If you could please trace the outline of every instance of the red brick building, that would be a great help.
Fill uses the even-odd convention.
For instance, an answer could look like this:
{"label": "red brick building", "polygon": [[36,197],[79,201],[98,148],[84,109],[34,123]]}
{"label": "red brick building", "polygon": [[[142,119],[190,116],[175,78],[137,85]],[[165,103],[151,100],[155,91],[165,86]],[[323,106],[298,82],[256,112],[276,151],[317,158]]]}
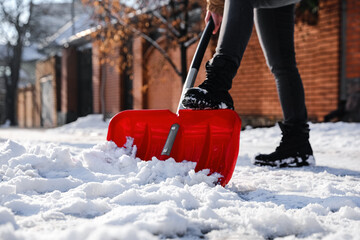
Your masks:
{"label": "red brick building", "polygon": [[[297,23],[295,27],[295,41],[296,57],[299,69],[304,85],[309,118],[315,121],[322,121],[325,115],[338,108],[340,88],[341,84],[340,78],[341,68],[341,43],[342,39],[341,32],[341,21],[342,17],[341,6],[341,0],[320,1],[319,19],[317,25],[311,26],[301,22]],[[235,106],[239,114],[246,118],[250,117],[250,120],[256,120],[252,117],[258,116],[257,120],[261,120],[260,124],[265,124],[282,118],[282,113],[276,90],[274,79],[267,67],[256,35],[254,31],[237,76],[236,77],[232,91],[236,105]]]}
{"label": "red brick building", "polygon": [[344,23],[346,27],[342,33],[344,40],[342,44],[343,49],[345,49],[343,59],[342,66],[345,70],[342,74],[342,79],[344,79],[344,83],[342,87],[342,93],[341,99],[347,99],[346,106],[345,105],[346,110],[350,112],[349,120],[360,121],[360,1],[353,0],[345,2],[346,12],[347,17],[343,19],[343,23]]}
{"label": "red brick building", "polygon": [[[54,93],[54,110],[57,120],[53,126],[74,120],[89,113],[105,113],[108,117],[126,109],[169,109],[176,112],[181,90],[181,79],[164,59],[158,51],[151,47],[139,38],[132,43],[133,60],[133,75],[131,80],[126,73],[117,70],[120,63],[112,64],[108,62],[100,63],[98,45],[92,42],[89,50],[89,43],[85,51],[81,45],[70,43],[62,51],[60,76],[56,75],[57,81],[53,81]],[[340,119],[360,121],[360,108],[360,0],[320,0],[319,17],[316,25],[310,25],[300,22],[295,25],[295,44],[298,67],[304,83],[309,118],[313,121],[323,121],[325,116],[334,110],[338,110],[334,116],[342,115],[347,109],[347,117]],[[231,92],[234,99],[236,111],[246,124],[259,125],[268,125],[282,119],[282,112],[278,98],[274,79],[266,65],[264,57],[254,29],[238,73],[235,78]],[[213,55],[217,41],[213,39],[202,64]],[[168,54],[180,65],[180,50],[174,50]],[[188,63],[190,63],[196,47],[196,43],[188,49]],[[199,72],[196,85],[200,83],[205,76],[203,65]],[[119,51],[115,50],[109,58],[117,58]],[[37,86],[36,94],[41,95]],[[40,124],[44,126],[43,119]]]}
{"label": "red brick building", "polygon": [[[296,24],[295,42],[298,66],[304,83],[309,119],[315,121],[323,121],[326,115],[340,107],[342,103],[346,101],[354,90],[354,85],[358,84],[360,75],[360,2],[356,0],[328,0],[320,2],[320,6],[318,23],[312,26],[301,22]],[[256,125],[267,125],[282,118],[282,113],[273,77],[266,65],[265,60],[254,29],[253,33],[239,70],[235,78],[231,92],[234,99],[236,112],[247,122]],[[180,79],[155,49],[143,49],[143,45],[139,39],[134,44],[135,65],[133,86],[134,108],[168,108],[175,111],[177,106],[181,87]],[[201,68],[197,84],[204,79],[204,69]],[[209,60],[214,50],[215,42],[205,58]],[[188,52],[189,62],[196,46],[192,46]],[[174,58],[180,59],[178,50],[170,53]]]}

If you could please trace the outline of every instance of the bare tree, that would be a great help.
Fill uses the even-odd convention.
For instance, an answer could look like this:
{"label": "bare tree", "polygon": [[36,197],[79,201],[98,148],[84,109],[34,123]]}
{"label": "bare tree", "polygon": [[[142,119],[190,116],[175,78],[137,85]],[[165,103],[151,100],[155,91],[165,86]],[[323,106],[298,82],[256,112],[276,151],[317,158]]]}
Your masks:
{"label": "bare tree", "polygon": [[[99,40],[101,53],[106,56],[117,47],[121,48],[123,52],[123,57],[121,69],[129,68],[131,64],[132,60],[130,52],[127,48],[123,48],[134,36],[138,36],[144,39],[151,45],[160,52],[176,73],[184,83],[186,78],[187,70],[187,48],[197,41],[201,31],[200,23],[201,19],[201,10],[205,1],[203,0],[135,0],[131,1],[119,0],[82,0],[85,4],[92,5],[95,10],[95,16],[101,28],[92,36]],[[181,59],[173,59],[168,54],[168,49],[179,48],[181,53]],[[157,40],[164,36],[166,40],[165,45],[160,45]],[[181,64],[181,69],[177,67],[176,60],[180,60]],[[108,58],[102,60],[103,63],[110,60]]]}
{"label": "bare tree", "polygon": [[69,4],[64,3],[65,8],[57,7],[55,5],[51,0],[43,0],[38,4],[34,4],[34,0],[0,0],[0,32],[2,40],[7,46],[7,52],[1,54],[2,59],[11,70],[11,74],[6,81],[6,102],[7,110],[6,114],[12,125],[16,125],[17,123],[16,109],[17,105],[17,90],[20,74],[21,63],[23,50],[27,45],[44,42],[45,38],[56,31],[59,24],[64,24],[68,20],[67,16],[57,20],[55,25],[54,21],[54,16],[63,15],[71,9],[65,9]]}
{"label": "bare tree", "polygon": [[7,112],[7,116],[12,126],[17,124],[16,117],[16,105],[17,87],[19,79],[20,67],[23,48],[29,36],[30,23],[33,17],[33,4],[32,0],[28,1],[19,0],[11,1],[0,0],[0,19],[2,23],[7,25],[7,30],[2,33],[6,38],[8,49],[8,53],[5,60],[10,68],[11,72],[11,76],[6,80],[6,88],[7,92],[6,96]]}

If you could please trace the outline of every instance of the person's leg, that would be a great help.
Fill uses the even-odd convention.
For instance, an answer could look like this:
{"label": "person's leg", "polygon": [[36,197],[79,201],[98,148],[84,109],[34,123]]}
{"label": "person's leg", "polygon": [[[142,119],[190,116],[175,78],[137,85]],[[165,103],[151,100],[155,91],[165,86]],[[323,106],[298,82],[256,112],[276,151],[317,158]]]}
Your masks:
{"label": "person's leg", "polygon": [[304,90],[301,78],[298,71],[296,63],[294,45],[294,5],[287,5],[289,6],[271,9],[255,9],[255,23],[260,42],[269,67],[275,78],[280,101],[282,107],[284,118],[284,123],[290,123],[294,124],[307,122],[307,111],[305,105]]}
{"label": "person's leg", "polygon": [[251,35],[254,21],[254,9],[250,2],[253,0],[225,0],[223,19],[220,30],[219,37],[217,45],[216,52],[213,59],[218,58],[225,58],[231,61],[238,67],[240,66],[240,63],[246,48]]}
{"label": "person's leg", "polygon": [[225,0],[223,19],[219,35],[216,52],[211,60],[207,62],[206,67],[207,76],[205,81],[197,88],[190,88],[187,92],[182,103],[185,108],[200,109],[207,109],[228,108],[233,109],[233,100],[228,92],[232,85],[232,81],[238,69],[245,50],[252,32],[253,24],[253,8],[250,2],[251,0]]}
{"label": "person's leg", "polygon": [[261,154],[255,157],[255,164],[262,165],[278,166],[282,167],[291,166],[296,166],[313,165],[313,153],[309,141],[309,128],[307,124],[307,112],[305,104],[304,90],[301,78],[296,65],[294,45],[294,4],[286,6],[270,9],[255,9],[255,24],[262,48],[269,67],[275,78],[284,117],[284,123],[279,123],[283,136],[279,147],[272,154]]}

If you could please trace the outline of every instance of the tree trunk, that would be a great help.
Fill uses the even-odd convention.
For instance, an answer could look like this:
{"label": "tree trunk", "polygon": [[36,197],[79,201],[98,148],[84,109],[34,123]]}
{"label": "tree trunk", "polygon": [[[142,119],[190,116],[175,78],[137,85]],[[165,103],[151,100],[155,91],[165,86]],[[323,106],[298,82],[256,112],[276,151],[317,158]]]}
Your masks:
{"label": "tree trunk", "polygon": [[16,116],[16,108],[15,97],[13,97],[17,95],[16,88],[13,87],[11,83],[10,84],[7,88],[6,102],[7,106],[7,118],[10,122],[10,125],[13,126],[17,125]]}
{"label": "tree trunk", "polygon": [[10,121],[11,126],[16,126],[17,124],[17,88],[19,80],[20,72],[21,61],[22,51],[23,46],[22,45],[22,39],[20,38],[15,46],[12,46],[13,54],[12,58],[10,62],[11,75],[11,79],[7,84],[7,97],[6,95],[7,101],[7,117]]}

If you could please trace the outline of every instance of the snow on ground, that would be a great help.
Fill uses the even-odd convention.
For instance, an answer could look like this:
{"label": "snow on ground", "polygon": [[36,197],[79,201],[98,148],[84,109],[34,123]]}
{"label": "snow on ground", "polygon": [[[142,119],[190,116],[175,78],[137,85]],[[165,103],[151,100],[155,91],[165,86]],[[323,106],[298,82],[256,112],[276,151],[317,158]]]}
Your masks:
{"label": "snow on ground", "polygon": [[195,173],[193,163],[185,162],[177,163],[173,160],[161,161],[154,159],[146,162],[134,157],[134,149],[130,146],[119,148],[106,140],[107,123],[101,121],[101,115],[92,115],[65,126],[50,130],[0,127],[0,239],[40,239],[66,240],[87,239],[91,240],[116,239],[312,239],[360,239],[360,124],[348,123],[327,123],[311,124],[311,140],[318,166],[295,169],[280,169],[252,166],[251,159],[259,152],[271,152],[280,140],[280,130],[276,127],[269,128],[247,129],[241,133],[240,153],[233,178],[225,188],[213,185],[214,176],[208,176],[206,171]]}

